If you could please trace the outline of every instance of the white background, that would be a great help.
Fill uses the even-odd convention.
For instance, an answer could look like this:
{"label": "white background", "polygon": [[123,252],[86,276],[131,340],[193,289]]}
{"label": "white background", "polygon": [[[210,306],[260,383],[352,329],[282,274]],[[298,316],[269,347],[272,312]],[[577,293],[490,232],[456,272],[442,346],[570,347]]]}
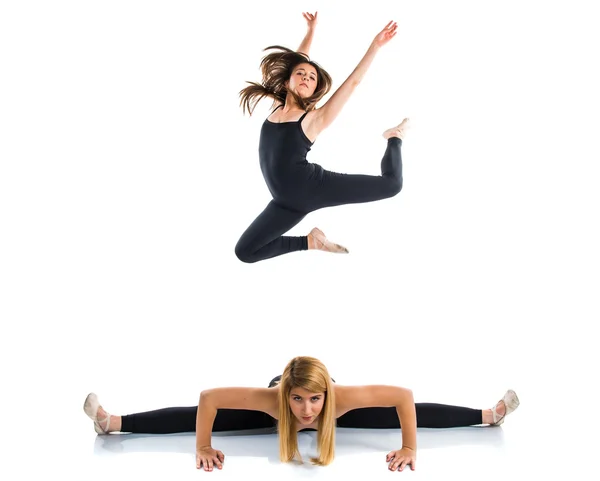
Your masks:
{"label": "white background", "polygon": [[[81,405],[92,390],[111,413],[123,414],[170,406],[194,406],[202,389],[219,385],[265,385],[297,354],[323,359],[338,384],[388,383],[411,387],[417,400],[488,408],[512,387],[523,403],[501,429],[419,432],[419,469],[398,476],[490,478],[542,470],[565,478],[588,463],[587,423],[595,420],[593,389],[598,308],[598,122],[597,23],[588,2],[370,1],[360,8],[341,1],[212,3],[109,0],[105,1],[3,2],[0,11],[0,314],[2,319],[3,453],[28,480],[34,470],[71,479],[205,476],[194,469],[193,436],[153,438],[128,454],[106,456]],[[260,81],[259,64],[265,47],[278,44],[297,49],[307,28],[301,12],[318,10],[320,18],[310,55],[334,77],[333,93],[361,59],[372,39],[391,20],[398,21],[398,34],[380,53],[334,125],[319,136],[308,158],[335,172],[378,174],[385,143],[380,133],[409,116],[413,124],[403,144],[404,188],[398,196],[381,202],[325,209],[311,214],[289,233],[304,236],[314,225],[350,250],[349,256],[304,251],[249,265],[234,256],[236,240],[271,199],[258,166],[258,134],[271,103],[263,100],[252,117],[242,115],[238,94],[247,81]],[[334,473],[386,476],[385,453],[401,446],[400,432],[338,437],[338,458],[330,468],[299,468],[265,462],[277,452],[274,438],[246,443],[231,438],[218,445],[228,456],[227,469],[213,476],[331,477]]]}

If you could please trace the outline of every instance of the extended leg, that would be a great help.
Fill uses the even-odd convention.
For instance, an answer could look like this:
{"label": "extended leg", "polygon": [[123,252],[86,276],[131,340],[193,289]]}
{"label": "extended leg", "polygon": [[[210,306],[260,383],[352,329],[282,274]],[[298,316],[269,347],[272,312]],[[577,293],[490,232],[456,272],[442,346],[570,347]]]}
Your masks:
{"label": "extended leg", "polygon": [[[152,411],[121,416],[120,432],[163,434],[186,432],[196,432],[196,422],[197,406],[190,407],[177,407],[165,408]],[[270,428],[274,426],[274,419],[265,413],[258,411],[230,409],[218,409],[214,422],[212,432],[243,430]]]}
{"label": "extended leg", "polygon": [[[482,410],[434,403],[416,403],[417,427],[436,428],[444,428],[468,426],[482,424],[483,416]],[[401,428],[396,408],[392,407],[376,407],[374,408],[363,408],[350,411],[339,418],[338,427],[377,429],[384,429]]]}
{"label": "extended leg", "polygon": [[[84,406],[84,411],[94,422],[96,432],[103,435],[112,432],[157,434],[165,434],[187,432],[195,432],[196,422],[197,406],[185,407],[172,407],[120,416],[110,414],[103,409],[94,393],[90,393],[86,399]],[[212,432],[244,430],[270,428],[275,426],[275,420],[266,413],[259,411],[231,409],[218,409],[213,425]]]}
{"label": "extended leg", "polygon": [[[438,428],[464,427],[483,424],[498,425],[503,423],[505,417],[519,407],[520,402],[514,390],[508,390],[492,409],[478,409],[434,403],[415,403],[417,423],[417,427]],[[396,408],[392,407],[375,407],[373,408],[363,408],[350,411],[339,418],[337,422],[339,427],[377,429],[401,428]]]}
{"label": "extended leg", "polygon": [[307,236],[283,236],[283,234],[296,225],[305,217],[306,213],[291,210],[271,201],[264,210],[252,223],[242,235],[235,248],[236,256],[243,262],[251,263],[289,253],[295,251],[308,250]]}
{"label": "extended leg", "polygon": [[358,174],[350,174],[340,173],[323,170],[321,180],[311,189],[302,206],[307,212],[322,208],[348,204],[370,202],[393,197],[401,191],[403,183],[401,150],[402,140],[397,137],[390,137],[387,141],[387,147],[381,162],[381,176]]}

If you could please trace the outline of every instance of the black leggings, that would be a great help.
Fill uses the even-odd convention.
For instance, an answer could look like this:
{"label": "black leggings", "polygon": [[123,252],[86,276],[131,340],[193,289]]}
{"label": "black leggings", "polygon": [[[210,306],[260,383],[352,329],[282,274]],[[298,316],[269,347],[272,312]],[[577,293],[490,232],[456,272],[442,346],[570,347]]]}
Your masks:
{"label": "black leggings", "polygon": [[[196,424],[197,406],[189,407],[173,407],[122,416],[122,423],[121,432],[135,433],[164,434],[187,432],[195,432]],[[417,427],[434,428],[446,428],[470,426],[482,424],[482,410],[449,405],[430,403],[416,403]],[[350,411],[337,419],[337,426],[341,428],[388,429],[396,429],[401,428],[396,408],[392,407],[363,408]],[[276,420],[264,412],[257,411],[230,409],[218,409],[214,422],[212,432],[275,428]]]}
{"label": "black leggings", "polygon": [[[122,416],[122,423],[121,432],[157,434],[165,434],[187,432],[195,432],[196,424],[197,406],[189,407],[173,407]],[[416,411],[417,427],[434,428],[442,428],[461,427],[482,424],[482,411],[478,409],[433,403],[416,403]],[[396,429],[401,428],[396,408],[392,407],[357,408],[337,418],[337,426],[343,428],[388,429]],[[219,409],[214,421],[212,432],[276,428],[276,420],[269,415],[260,411],[231,409]],[[272,387],[281,379],[281,375],[272,379],[268,387]]]}
{"label": "black leggings", "polygon": [[325,170],[317,164],[313,164],[318,174],[306,181],[299,194],[297,188],[289,189],[297,192],[293,197],[274,198],[241,236],[235,248],[236,256],[243,262],[251,263],[288,253],[308,249],[307,236],[284,236],[283,234],[299,223],[308,213],[323,208],[355,203],[371,202],[395,196],[401,191],[403,184],[401,150],[402,140],[392,136],[387,142],[387,147],[381,162],[381,176],[357,174],[344,174]]}

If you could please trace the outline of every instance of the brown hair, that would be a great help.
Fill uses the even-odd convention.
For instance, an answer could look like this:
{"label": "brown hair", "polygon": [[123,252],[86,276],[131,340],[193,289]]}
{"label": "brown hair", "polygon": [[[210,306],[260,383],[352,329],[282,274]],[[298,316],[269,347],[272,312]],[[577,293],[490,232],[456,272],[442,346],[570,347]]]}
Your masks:
{"label": "brown hair", "polygon": [[[280,50],[264,56],[260,65],[263,79],[261,84],[247,81],[250,85],[238,92],[241,98],[240,103],[244,113],[248,111],[251,116],[258,102],[265,97],[273,98],[273,105],[278,102],[285,103],[288,92],[303,110],[308,111],[313,110],[318,102],[328,93],[332,85],[332,78],[323,68],[304,54],[281,46],[269,46],[262,51],[274,49]],[[294,68],[300,63],[308,63],[317,70],[317,86],[313,95],[307,98],[303,98],[285,87],[285,82],[289,80]]]}
{"label": "brown hair", "polygon": [[312,357],[303,356],[292,359],[289,363],[282,374],[279,391],[279,419],[278,423],[280,458],[282,462],[289,462],[299,455],[295,419],[290,407],[289,398],[291,390],[298,387],[311,392],[324,392],[325,400],[322,411],[319,415],[317,440],[318,448],[318,458],[311,458],[311,462],[317,465],[324,466],[330,464],[334,458],[335,434],[335,395],[332,381],[326,368],[322,362]]}

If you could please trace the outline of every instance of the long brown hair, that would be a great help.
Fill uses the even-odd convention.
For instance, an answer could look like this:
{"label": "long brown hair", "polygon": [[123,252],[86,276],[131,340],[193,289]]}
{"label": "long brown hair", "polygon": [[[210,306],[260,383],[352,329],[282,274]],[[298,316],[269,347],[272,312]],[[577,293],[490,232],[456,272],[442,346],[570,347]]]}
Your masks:
{"label": "long brown hair", "polygon": [[335,395],[332,381],[326,368],[322,362],[312,357],[303,356],[292,359],[289,363],[282,374],[279,391],[279,419],[278,423],[280,458],[282,462],[291,462],[296,456],[300,457],[298,448],[297,433],[295,426],[295,419],[290,407],[289,398],[291,390],[295,388],[301,388],[311,392],[324,392],[325,400],[322,411],[319,416],[317,440],[318,446],[318,458],[311,458],[311,462],[317,465],[324,466],[330,464],[334,458],[335,436]]}
{"label": "long brown hair", "polygon": [[[240,105],[243,109],[244,115],[247,111],[251,116],[258,102],[265,97],[273,98],[273,105],[279,102],[284,104],[288,93],[292,96],[298,105],[305,111],[313,110],[318,102],[328,93],[332,85],[332,78],[323,68],[303,53],[294,51],[288,48],[276,45],[265,48],[263,51],[275,49],[279,50],[264,56],[260,64],[263,79],[261,84],[254,82],[246,81],[250,85],[242,89],[239,93],[240,97]],[[307,98],[303,98],[285,87],[285,82],[289,80],[294,68],[300,63],[307,63],[313,66],[317,72],[317,86],[313,95]]]}

